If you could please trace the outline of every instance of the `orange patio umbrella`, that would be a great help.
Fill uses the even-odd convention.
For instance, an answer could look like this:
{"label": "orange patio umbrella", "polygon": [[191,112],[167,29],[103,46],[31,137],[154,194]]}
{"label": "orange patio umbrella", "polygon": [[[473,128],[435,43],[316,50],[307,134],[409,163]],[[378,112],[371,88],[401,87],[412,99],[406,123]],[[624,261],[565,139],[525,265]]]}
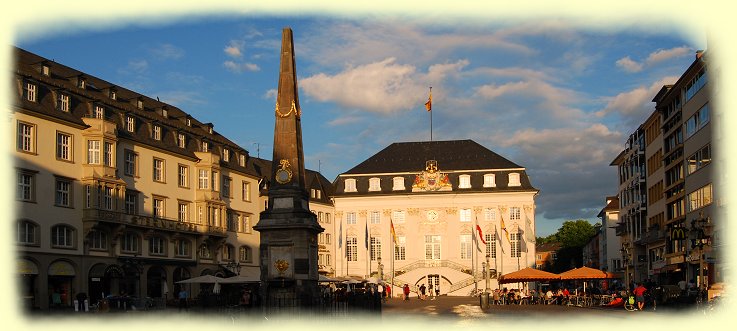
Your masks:
{"label": "orange patio umbrella", "polygon": [[498,280],[500,284],[520,282],[543,281],[555,281],[560,280],[560,276],[556,274],[536,269],[530,268],[526,268],[518,271],[513,272],[500,276]]}

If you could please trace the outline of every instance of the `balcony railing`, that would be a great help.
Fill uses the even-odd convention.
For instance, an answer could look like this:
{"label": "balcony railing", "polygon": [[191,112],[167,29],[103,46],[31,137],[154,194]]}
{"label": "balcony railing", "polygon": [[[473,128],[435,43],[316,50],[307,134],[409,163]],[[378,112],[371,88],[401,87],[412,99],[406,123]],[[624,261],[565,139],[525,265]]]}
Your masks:
{"label": "balcony railing", "polygon": [[191,233],[194,234],[203,234],[219,236],[223,237],[227,236],[225,227],[220,227],[209,225],[197,224],[189,222],[165,218],[140,215],[133,215],[112,211],[88,208],[83,210],[83,222],[107,222],[163,231]]}

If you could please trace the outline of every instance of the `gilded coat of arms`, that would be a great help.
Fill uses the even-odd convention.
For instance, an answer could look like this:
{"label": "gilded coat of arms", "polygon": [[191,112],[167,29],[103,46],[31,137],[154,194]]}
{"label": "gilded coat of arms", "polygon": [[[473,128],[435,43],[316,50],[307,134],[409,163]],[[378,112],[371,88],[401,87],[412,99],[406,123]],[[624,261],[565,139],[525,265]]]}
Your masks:
{"label": "gilded coat of arms", "polygon": [[438,172],[437,160],[428,160],[426,163],[426,167],[424,171],[416,175],[412,188],[412,192],[425,191],[450,191],[452,188],[447,173]]}

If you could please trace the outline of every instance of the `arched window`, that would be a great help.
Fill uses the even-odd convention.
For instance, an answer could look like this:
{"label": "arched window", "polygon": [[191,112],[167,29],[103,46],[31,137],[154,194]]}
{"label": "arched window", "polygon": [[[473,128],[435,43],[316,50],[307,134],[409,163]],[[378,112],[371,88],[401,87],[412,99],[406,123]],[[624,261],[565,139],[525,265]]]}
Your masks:
{"label": "arched window", "polygon": [[71,226],[65,225],[58,225],[51,228],[51,239],[52,247],[61,248],[73,248],[75,240],[74,239],[75,230]]}
{"label": "arched window", "polygon": [[212,257],[211,252],[207,244],[201,244],[198,249],[198,256],[201,258],[207,259],[211,259]]}
{"label": "arched window", "polygon": [[26,220],[22,220],[17,222],[17,243],[20,244],[30,245],[34,245],[38,244],[38,235],[39,231],[38,229],[38,225],[30,221]]}

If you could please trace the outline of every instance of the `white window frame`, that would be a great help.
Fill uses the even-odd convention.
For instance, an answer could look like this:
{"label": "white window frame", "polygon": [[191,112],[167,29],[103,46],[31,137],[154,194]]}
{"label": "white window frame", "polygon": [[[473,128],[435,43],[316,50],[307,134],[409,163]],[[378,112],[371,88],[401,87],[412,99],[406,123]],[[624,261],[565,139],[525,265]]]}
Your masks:
{"label": "white window frame", "polygon": [[357,224],[357,221],[356,212],[346,212],[346,224]]}
{"label": "white window frame", "polygon": [[30,153],[35,153],[36,149],[35,136],[36,138],[36,125],[25,122],[18,121],[17,130],[17,142],[16,146],[17,150]]}
{"label": "white window frame", "polygon": [[56,178],[55,183],[55,206],[68,207],[72,207],[72,201],[73,193],[72,191],[73,185],[72,181],[68,179]]}
{"label": "white window frame", "polygon": [[165,199],[161,197],[154,197],[152,201],[152,213],[155,218],[163,218],[165,215]]}
{"label": "white window frame", "polygon": [[252,257],[253,259],[252,249],[248,246],[240,246],[239,249],[239,261],[242,262],[252,262]]}
{"label": "white window frame", "polygon": [[188,222],[189,220],[189,203],[185,202],[179,202],[178,205],[178,221],[181,222]]}
{"label": "white window frame", "polygon": [[442,237],[439,235],[425,235],[425,260],[441,260],[442,246]]}
{"label": "white window frame", "polygon": [[251,201],[251,191],[250,193],[251,187],[251,183],[247,181],[242,181],[242,200],[245,201]]}
{"label": "white window frame", "polygon": [[370,240],[370,260],[372,261],[376,261],[378,257],[382,256],[381,255],[381,251],[382,247],[381,242],[381,237],[371,237]]}
{"label": "white window frame", "polygon": [[381,183],[380,178],[375,177],[369,179],[369,191],[380,191],[381,189]]}
{"label": "white window frame", "polygon": [[64,112],[69,112],[71,107],[70,98],[69,94],[63,93],[59,93],[58,96],[58,110]]}
{"label": "white window frame", "polygon": [[358,250],[357,237],[351,236],[353,237],[346,237],[346,255],[347,261],[352,262],[358,261],[358,257],[357,250]]}
{"label": "white window frame", "polygon": [[105,111],[104,107],[97,105],[96,106],[95,104],[94,109],[93,117],[97,119],[104,119],[105,117]]}
{"label": "white window frame", "polygon": [[137,213],[137,197],[138,193],[134,191],[128,190],[126,190],[125,195],[125,208],[124,212],[127,214],[134,215]]}
{"label": "white window frame", "polygon": [[17,191],[16,198],[21,201],[28,201],[30,202],[35,201],[35,174],[29,172],[23,171],[18,171],[17,180]]}
{"label": "white window frame", "polygon": [[484,220],[487,221],[495,221],[496,219],[496,210],[492,208],[485,208],[484,211]]}
{"label": "white window frame", "polygon": [[124,174],[130,176],[137,176],[138,164],[138,154],[130,150],[125,149],[124,152]]}
{"label": "white window frame", "polygon": [[183,148],[187,147],[186,146],[186,137],[184,134],[180,133],[178,133],[177,136],[177,143],[178,147]]}
{"label": "white window frame", "polygon": [[128,132],[135,132],[135,118],[132,116],[127,116],[126,119],[126,128]]}
{"label": "white window frame", "polygon": [[510,207],[509,210],[509,219],[512,220],[520,220],[521,218],[521,208],[519,207]]}
{"label": "white window frame", "polygon": [[227,148],[223,148],[223,161],[225,162],[229,162],[230,158],[230,152]]}
{"label": "white window frame", "polygon": [[30,82],[26,82],[24,89],[26,100],[32,102],[37,102],[37,98],[38,86],[34,83]]}
{"label": "white window frame", "polygon": [[381,215],[380,211],[370,211],[369,213],[370,223],[373,224],[381,224]]}
{"label": "white window frame", "polygon": [[106,166],[110,167],[114,167],[115,163],[114,156],[115,156],[115,152],[114,151],[115,147],[113,143],[104,140],[103,145],[103,164]]}
{"label": "white window frame", "polygon": [[93,164],[97,165],[101,164],[101,160],[100,156],[101,152],[101,140],[87,140],[87,164]]}
{"label": "white window frame", "polygon": [[345,187],[344,190],[346,192],[357,192],[356,185],[356,179],[350,178],[349,179],[345,179],[344,182]]}
{"label": "white window frame", "polygon": [[106,232],[98,230],[92,230],[89,235],[89,248],[93,250],[103,250],[107,249],[108,245],[108,237]]}
{"label": "white window frame", "polygon": [[154,125],[153,128],[152,138],[155,140],[160,141],[161,139],[161,135],[162,129],[160,125]]}
{"label": "white window frame", "polygon": [[459,210],[459,221],[462,222],[471,222],[472,210],[473,209],[468,208],[464,208]]}
{"label": "white window frame", "polygon": [[17,222],[16,236],[16,241],[18,244],[29,245],[34,245],[38,244],[39,226],[33,222],[26,220],[22,220]]}
{"label": "white window frame", "polygon": [[464,175],[459,175],[459,184],[458,188],[460,189],[464,189],[471,188],[471,176],[469,175]]}
{"label": "white window frame", "polygon": [[404,236],[397,236],[397,242],[395,246],[394,252],[394,256],[395,260],[402,261],[406,260],[406,237]]}
{"label": "white window frame", "polygon": [[485,174],[484,177],[484,182],[483,187],[496,187],[495,176],[495,174]]}
{"label": "white window frame", "polygon": [[153,158],[153,163],[152,167],[153,171],[153,181],[158,182],[164,182],[165,180],[165,160],[163,159],[157,158]]}
{"label": "white window frame", "polygon": [[73,152],[73,136],[70,134],[58,131],[56,133],[56,158],[59,160],[68,161],[72,161]]}
{"label": "white window frame", "polygon": [[405,223],[406,217],[406,211],[404,210],[393,210],[392,213],[392,222],[396,224],[398,224]]}
{"label": "white window frame", "polygon": [[406,190],[404,178],[402,177],[394,177],[393,179],[393,183],[392,190],[394,191],[401,190]]}
{"label": "white window frame", "polygon": [[467,259],[471,259],[472,255],[473,244],[472,243],[472,235],[470,234],[461,234],[459,238],[460,246],[460,259],[466,260]]}
{"label": "white window frame", "polygon": [[508,186],[511,187],[521,186],[520,178],[520,174],[518,173],[509,173],[508,176]]}
{"label": "white window frame", "polygon": [[74,228],[68,225],[61,224],[52,227],[51,232],[51,246],[55,248],[73,248],[75,241],[75,232]]}
{"label": "white window frame", "polygon": [[222,182],[222,190],[221,195],[224,197],[228,197],[228,198],[232,196],[231,186],[232,180],[230,177],[223,175]]}
{"label": "white window frame", "polygon": [[181,164],[178,164],[178,185],[179,187],[188,188],[189,186],[189,167],[185,165]]}
{"label": "white window frame", "polygon": [[209,178],[210,174],[209,170],[205,169],[198,169],[198,189],[209,189]]}

